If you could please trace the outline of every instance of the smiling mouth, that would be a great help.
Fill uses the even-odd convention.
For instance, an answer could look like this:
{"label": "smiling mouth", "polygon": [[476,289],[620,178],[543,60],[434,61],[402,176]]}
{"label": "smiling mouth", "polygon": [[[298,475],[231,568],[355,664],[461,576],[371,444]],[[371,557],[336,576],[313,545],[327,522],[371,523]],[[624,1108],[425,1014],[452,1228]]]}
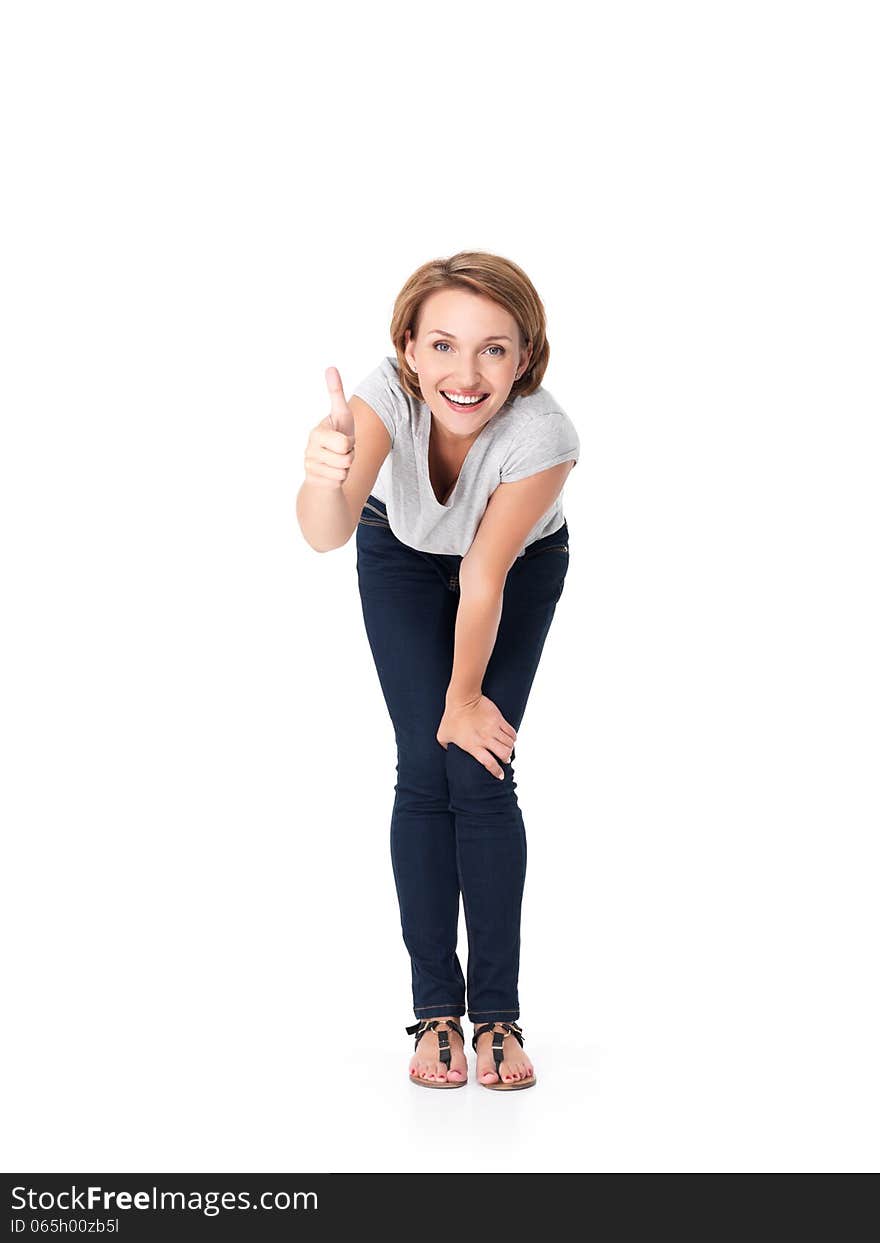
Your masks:
{"label": "smiling mouth", "polygon": [[481,407],[489,397],[488,393],[483,394],[478,401],[469,400],[467,401],[456,401],[445,392],[440,390],[441,394],[446,402],[451,408],[459,410],[465,410],[475,409]]}

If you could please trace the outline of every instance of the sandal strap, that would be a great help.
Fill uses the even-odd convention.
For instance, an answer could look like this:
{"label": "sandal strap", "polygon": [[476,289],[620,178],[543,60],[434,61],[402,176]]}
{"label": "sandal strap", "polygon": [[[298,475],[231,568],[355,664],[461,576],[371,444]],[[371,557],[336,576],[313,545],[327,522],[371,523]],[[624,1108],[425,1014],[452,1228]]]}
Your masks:
{"label": "sandal strap", "polygon": [[514,1021],[503,1021],[499,1020],[494,1023],[486,1023],[481,1025],[475,1030],[472,1040],[472,1046],[476,1052],[478,1038],[487,1031],[493,1031],[492,1046],[493,1057],[500,1080],[500,1065],[503,1060],[503,1043],[505,1036],[505,1032],[495,1031],[496,1025],[506,1029],[506,1033],[515,1037],[521,1047],[525,1046],[521,1027]]}
{"label": "sandal strap", "polygon": [[449,1043],[449,1031],[440,1029],[440,1024],[444,1023],[459,1034],[463,1042],[464,1036],[461,1026],[453,1020],[432,1020],[422,1019],[405,1029],[408,1034],[415,1034],[415,1047],[416,1051],[421,1038],[429,1031],[435,1030],[438,1040],[438,1053],[439,1059],[448,1069],[451,1065],[451,1049]]}

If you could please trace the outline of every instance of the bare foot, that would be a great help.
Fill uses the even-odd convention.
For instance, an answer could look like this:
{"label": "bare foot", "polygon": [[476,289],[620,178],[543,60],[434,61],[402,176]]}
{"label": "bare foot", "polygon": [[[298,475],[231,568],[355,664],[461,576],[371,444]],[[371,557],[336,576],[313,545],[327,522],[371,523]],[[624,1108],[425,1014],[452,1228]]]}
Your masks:
{"label": "bare foot", "polygon": [[436,1020],[440,1025],[440,1030],[448,1031],[451,1062],[448,1072],[446,1066],[439,1059],[439,1042],[436,1029],[428,1030],[420,1037],[415,1053],[410,1061],[409,1070],[410,1076],[429,1080],[448,1081],[464,1081],[467,1077],[467,1062],[463,1049],[463,1041],[456,1031],[449,1026],[449,1018],[460,1024],[460,1018],[455,1015]]}
{"label": "bare foot", "polygon": [[[523,1080],[532,1077],[534,1073],[533,1064],[515,1036],[507,1034],[504,1038],[502,1047],[503,1059],[499,1067],[502,1081],[507,1082]],[[492,1030],[484,1032],[477,1040],[477,1078],[480,1083],[494,1083],[498,1081],[492,1049],[493,1033],[497,1031],[504,1031],[503,1024],[496,1022]],[[482,1025],[475,1023],[475,1028]]]}

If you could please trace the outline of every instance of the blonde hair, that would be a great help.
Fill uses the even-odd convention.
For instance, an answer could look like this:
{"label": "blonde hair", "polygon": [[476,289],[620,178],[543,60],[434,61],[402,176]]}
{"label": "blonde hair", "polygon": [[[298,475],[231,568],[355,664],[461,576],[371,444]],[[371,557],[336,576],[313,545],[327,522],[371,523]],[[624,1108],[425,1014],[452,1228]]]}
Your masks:
{"label": "blonde hair", "polygon": [[441,289],[456,288],[487,297],[507,310],[518,324],[522,348],[532,347],[527,369],[512,386],[510,398],[532,394],[540,385],[549,361],[549,344],[546,337],[546,314],[539,295],[525,272],[512,261],[492,253],[479,251],[462,251],[449,258],[432,260],[419,267],[407,280],[395,300],[390,331],[398,362],[401,382],[404,389],[419,401],[424,400],[417,377],[405,358],[406,329],[416,338],[422,305],[428,296]]}

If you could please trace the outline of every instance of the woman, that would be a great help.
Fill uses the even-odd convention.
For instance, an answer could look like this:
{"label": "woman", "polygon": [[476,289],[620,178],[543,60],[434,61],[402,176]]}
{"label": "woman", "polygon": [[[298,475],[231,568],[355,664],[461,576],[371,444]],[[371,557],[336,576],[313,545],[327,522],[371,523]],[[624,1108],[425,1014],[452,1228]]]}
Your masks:
{"label": "woman", "polygon": [[[508,259],[483,252],[466,252],[424,264],[407,280],[395,303],[390,332],[396,355],[388,357],[355,388],[347,404],[337,368],[326,369],[332,411],[309,436],[296,514],[306,539],[318,552],[343,546],[355,530],[359,588],[365,627],[397,742],[397,779],[391,825],[391,853],[404,941],[411,958],[416,1050],[409,1067],[410,1081],[425,1087],[462,1087],[468,1079],[460,1016],[473,1022],[478,1082],[496,1091],[531,1087],[537,1080],[517,1021],[521,904],[526,866],[526,838],[511,766],[518,729],[569,564],[568,532],[561,505],[562,487],[579,454],[579,438],[570,420],[541,382],[549,357],[543,304],[526,274]],[[456,951],[460,893],[468,936],[467,988]]]}

